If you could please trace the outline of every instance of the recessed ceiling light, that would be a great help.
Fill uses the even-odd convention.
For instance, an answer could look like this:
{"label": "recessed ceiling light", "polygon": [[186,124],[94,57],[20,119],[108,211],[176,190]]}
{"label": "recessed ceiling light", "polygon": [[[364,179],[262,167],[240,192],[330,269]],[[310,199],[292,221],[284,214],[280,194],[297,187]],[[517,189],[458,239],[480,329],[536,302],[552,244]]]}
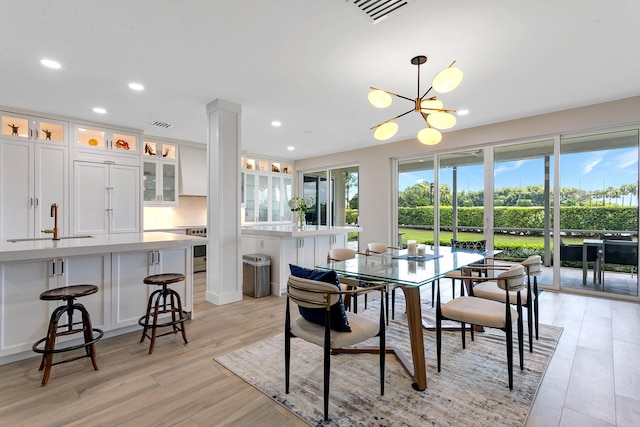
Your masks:
{"label": "recessed ceiling light", "polygon": [[142,84],[133,82],[131,83],[129,83],[128,87],[133,90],[137,91],[141,91],[144,90],[144,86]]}
{"label": "recessed ceiling light", "polygon": [[48,59],[43,59],[39,62],[44,66],[45,66],[49,68],[57,69],[61,68],[61,64],[56,61]]}
{"label": "recessed ceiling light", "polygon": [[102,114],[106,114],[106,109],[99,107],[94,107],[93,110],[95,113]]}
{"label": "recessed ceiling light", "polygon": [[462,109],[457,111],[457,115],[463,116],[469,114],[469,110],[467,109]]}
{"label": "recessed ceiling light", "polygon": [[287,149],[288,151],[292,151],[295,150],[295,147],[291,146],[288,146]]}
{"label": "recessed ceiling light", "polygon": [[279,121],[272,121],[271,125],[274,127],[279,127],[281,126],[281,122]]}

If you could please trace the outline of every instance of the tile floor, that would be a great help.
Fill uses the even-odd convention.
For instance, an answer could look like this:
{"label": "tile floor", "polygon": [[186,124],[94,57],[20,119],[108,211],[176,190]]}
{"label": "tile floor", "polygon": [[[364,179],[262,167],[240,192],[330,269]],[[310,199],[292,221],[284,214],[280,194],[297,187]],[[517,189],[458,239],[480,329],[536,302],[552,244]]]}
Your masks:
{"label": "tile floor", "polygon": [[571,294],[548,292],[540,294],[540,322],[563,327],[564,331],[544,378],[526,425],[527,427],[540,426],[640,426],[640,304]]}

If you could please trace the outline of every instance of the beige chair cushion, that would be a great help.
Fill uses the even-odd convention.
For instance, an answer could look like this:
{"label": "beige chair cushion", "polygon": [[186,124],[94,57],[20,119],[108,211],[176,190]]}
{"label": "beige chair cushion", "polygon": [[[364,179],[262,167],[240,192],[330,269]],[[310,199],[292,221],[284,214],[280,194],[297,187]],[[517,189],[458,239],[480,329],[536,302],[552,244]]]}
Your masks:
{"label": "beige chair cushion", "polygon": [[[349,313],[348,318],[349,324],[351,328],[351,332],[339,332],[334,330],[330,330],[330,347],[333,349],[347,347],[357,344],[368,339],[376,336],[380,329],[378,323],[360,315]],[[296,336],[320,346],[324,346],[324,339],[325,327],[308,321],[301,317],[291,323],[291,332]]]}
{"label": "beige chair cushion", "polygon": [[[454,279],[459,279],[462,275],[466,276],[469,274],[463,274],[463,270],[456,270],[446,273],[444,277]],[[480,277],[480,275],[479,271],[473,271],[472,269],[471,276],[476,277]]]}
{"label": "beige chair cushion", "polygon": [[[474,296],[501,302],[505,302],[505,290],[499,288],[497,282],[493,281],[488,281],[486,282],[482,282],[473,287],[473,292]],[[510,304],[517,304],[517,292],[509,291]],[[521,290],[521,301],[523,305],[527,305],[527,292]],[[535,299],[535,295],[532,294],[532,299]]]}
{"label": "beige chair cushion", "polygon": [[367,246],[368,251],[379,254],[386,253],[388,249],[388,245],[381,243],[369,243]]}
{"label": "beige chair cushion", "polygon": [[528,274],[531,276],[539,276],[542,272],[542,266],[541,257],[538,255],[532,255],[520,263],[527,268]]}
{"label": "beige chair cushion", "polygon": [[[442,315],[448,319],[455,320],[471,324],[504,329],[506,327],[505,316],[505,304],[482,298],[461,296],[448,302],[441,307]],[[518,319],[517,311],[510,306],[508,306],[511,311],[512,323]]]}

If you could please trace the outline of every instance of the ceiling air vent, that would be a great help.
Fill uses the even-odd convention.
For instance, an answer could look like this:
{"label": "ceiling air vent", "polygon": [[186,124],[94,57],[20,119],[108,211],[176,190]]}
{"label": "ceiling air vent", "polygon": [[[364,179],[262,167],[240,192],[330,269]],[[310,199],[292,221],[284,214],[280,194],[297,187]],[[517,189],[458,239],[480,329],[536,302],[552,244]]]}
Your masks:
{"label": "ceiling air vent", "polygon": [[150,122],[150,125],[162,128],[168,128],[172,127],[172,124],[170,124],[158,121],[152,121],[154,122]]}
{"label": "ceiling air vent", "polygon": [[385,19],[390,15],[407,6],[413,3],[416,0],[345,0],[349,3],[358,8],[371,23],[378,23]]}

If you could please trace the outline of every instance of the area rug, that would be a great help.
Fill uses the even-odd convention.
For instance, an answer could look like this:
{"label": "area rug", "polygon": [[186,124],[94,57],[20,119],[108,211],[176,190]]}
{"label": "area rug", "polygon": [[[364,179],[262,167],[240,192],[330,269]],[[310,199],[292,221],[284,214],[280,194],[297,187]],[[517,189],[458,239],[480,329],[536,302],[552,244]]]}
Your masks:
{"label": "area rug", "polygon": [[[297,338],[292,340],[291,382],[289,395],[284,392],[284,335],[280,334],[214,359],[259,390],[272,398],[310,424],[321,426],[523,426],[547,366],[563,329],[540,324],[540,339],[534,342],[534,352],[529,353],[525,344],[525,370],[520,372],[517,360],[517,338],[514,338],[514,387],[511,392],[508,387],[505,336],[502,331],[489,329],[477,334],[473,343],[467,333],[467,350],[461,348],[460,331],[443,332],[442,371],[437,373],[435,331],[424,331],[427,366],[427,389],[421,392],[413,390],[410,378],[393,355],[386,355],[385,395],[380,397],[379,367],[378,356],[374,354],[338,354],[332,356],[329,420],[323,422],[323,361],[321,348]],[[409,358],[411,354],[403,300],[400,296],[396,304],[396,316],[387,329],[387,345],[399,347]],[[431,323],[433,314],[428,300],[423,306],[425,320]],[[379,302],[374,299],[365,312],[375,316]],[[377,345],[375,339],[369,344]]]}

